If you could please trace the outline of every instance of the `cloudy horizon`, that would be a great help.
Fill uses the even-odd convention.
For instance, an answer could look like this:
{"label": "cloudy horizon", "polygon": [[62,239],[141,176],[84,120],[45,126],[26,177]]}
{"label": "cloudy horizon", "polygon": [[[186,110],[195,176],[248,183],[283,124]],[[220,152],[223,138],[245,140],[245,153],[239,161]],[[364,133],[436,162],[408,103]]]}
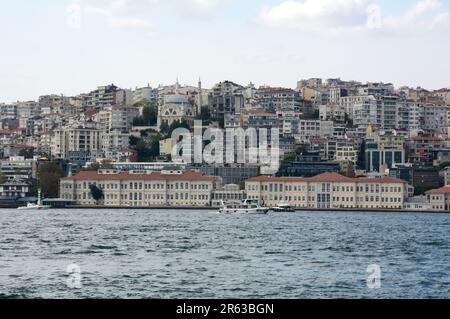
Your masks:
{"label": "cloudy horizon", "polygon": [[298,80],[311,77],[330,78],[339,77],[346,80],[391,82],[397,86],[420,86],[431,90],[450,86],[448,57],[450,53],[448,34],[450,30],[450,2],[446,0],[404,0],[395,2],[383,0],[250,0],[245,2],[234,0],[42,0],[3,4],[0,10],[0,21],[3,31],[0,90],[0,102],[35,100],[41,95],[50,94],[75,95],[88,92],[100,85],[115,84],[124,88],[134,88],[148,85],[173,84],[178,77],[181,83],[195,85],[201,76],[205,88],[224,80],[231,80],[244,85],[251,83],[294,88]]}

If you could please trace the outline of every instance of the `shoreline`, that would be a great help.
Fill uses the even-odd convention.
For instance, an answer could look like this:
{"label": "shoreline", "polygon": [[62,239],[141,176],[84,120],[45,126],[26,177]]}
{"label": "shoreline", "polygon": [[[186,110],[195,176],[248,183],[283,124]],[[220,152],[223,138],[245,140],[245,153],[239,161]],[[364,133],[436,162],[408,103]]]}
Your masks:
{"label": "shoreline", "polygon": [[[123,210],[184,210],[191,211],[195,210],[206,211],[218,211],[220,207],[172,207],[168,206],[156,207],[157,206],[147,207],[134,206],[130,207],[128,206],[122,207],[100,206],[68,206],[64,207],[52,207],[51,210],[61,209],[76,210],[86,209],[93,210],[108,210],[112,209]],[[431,214],[450,214],[450,211],[415,210],[397,209],[398,210],[380,209],[326,209],[304,208],[295,209],[291,214],[294,214],[300,212],[324,212],[345,213],[349,212],[370,213],[383,213],[387,214],[392,213],[408,213]]]}

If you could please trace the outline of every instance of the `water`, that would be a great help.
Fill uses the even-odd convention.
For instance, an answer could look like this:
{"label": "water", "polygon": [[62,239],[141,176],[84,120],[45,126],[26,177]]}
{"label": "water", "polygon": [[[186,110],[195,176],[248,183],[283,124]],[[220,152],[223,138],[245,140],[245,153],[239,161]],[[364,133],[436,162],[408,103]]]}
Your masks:
{"label": "water", "polygon": [[[154,211],[135,210],[54,210],[43,212],[31,212],[1,209],[0,214],[0,298],[450,298],[450,215],[397,213],[343,213],[313,212],[273,214],[266,216],[219,215],[214,212],[171,210]],[[367,267],[372,264],[381,266],[381,289],[369,289],[367,285]],[[67,266],[76,263],[81,269],[81,289],[72,289],[68,284]]]}

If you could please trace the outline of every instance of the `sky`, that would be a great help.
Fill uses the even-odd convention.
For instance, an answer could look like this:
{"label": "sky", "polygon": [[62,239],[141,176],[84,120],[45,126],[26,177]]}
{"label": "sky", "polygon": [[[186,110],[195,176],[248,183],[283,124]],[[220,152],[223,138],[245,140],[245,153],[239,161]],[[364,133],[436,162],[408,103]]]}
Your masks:
{"label": "sky", "polygon": [[396,85],[421,86],[428,89],[450,87],[450,0],[194,0],[0,0],[0,102],[35,100],[41,95],[50,94],[74,95],[91,91],[98,86],[113,83],[124,88],[173,84],[178,78],[182,84],[196,85],[200,76],[205,88],[223,80],[231,80],[241,84],[271,85],[295,88],[298,80],[311,77],[332,78],[338,77],[348,80],[392,82]]}

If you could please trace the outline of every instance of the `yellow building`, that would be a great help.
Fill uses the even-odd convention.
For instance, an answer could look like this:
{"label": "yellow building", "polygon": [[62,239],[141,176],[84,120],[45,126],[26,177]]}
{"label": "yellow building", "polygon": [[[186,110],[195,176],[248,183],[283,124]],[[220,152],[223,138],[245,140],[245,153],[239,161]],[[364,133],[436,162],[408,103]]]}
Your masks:
{"label": "yellow building", "polygon": [[94,185],[103,190],[104,198],[101,204],[110,207],[207,207],[211,205],[212,193],[220,183],[220,178],[205,176],[197,172],[148,172],[144,171],[130,172],[123,172],[116,170],[100,170],[98,171],[83,171],[74,176],[62,179],[60,185],[60,198],[68,200],[74,200],[76,205],[89,206],[98,204],[91,195],[90,185]]}
{"label": "yellow building", "polygon": [[172,155],[172,151],[176,145],[177,144],[175,139],[169,138],[168,139],[162,140],[160,142],[160,155],[164,156],[168,156]]}
{"label": "yellow building", "polygon": [[345,177],[336,173],[325,173],[316,177],[308,178],[280,178],[264,176],[257,177],[246,181],[246,188],[247,198],[253,200],[257,201],[262,205],[274,207],[282,203],[288,203],[297,208],[312,209],[403,209],[405,200],[408,195],[407,183],[402,180],[391,178],[351,178]]}
{"label": "yellow building", "polygon": [[358,159],[358,152],[356,148],[352,146],[338,146],[336,150],[336,161],[341,162],[351,162],[352,164],[356,164]]}
{"label": "yellow building", "polygon": [[435,211],[449,211],[450,209],[450,186],[446,186],[441,188],[432,190],[427,192],[426,194],[427,198],[432,210]]}

